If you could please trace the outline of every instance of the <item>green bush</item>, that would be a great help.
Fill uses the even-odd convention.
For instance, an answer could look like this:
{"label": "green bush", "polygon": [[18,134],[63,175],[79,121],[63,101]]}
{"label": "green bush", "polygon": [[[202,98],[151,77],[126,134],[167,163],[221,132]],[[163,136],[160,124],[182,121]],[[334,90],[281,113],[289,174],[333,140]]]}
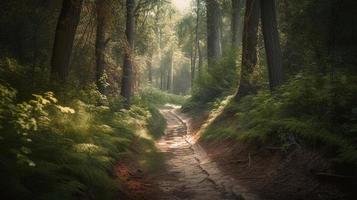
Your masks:
{"label": "green bush", "polygon": [[187,97],[183,96],[172,94],[165,92],[162,91],[156,88],[147,86],[148,87],[141,88],[140,93],[140,99],[147,104],[159,105],[163,105],[167,103],[179,105],[181,105],[185,102],[186,98]]}
{"label": "green bush", "polygon": [[208,108],[216,101],[218,101],[226,96],[234,93],[236,89],[239,75],[237,64],[240,62],[240,58],[235,55],[239,55],[239,52],[232,51],[223,56],[221,60],[217,61],[217,63],[207,70],[203,70],[200,75],[195,81],[194,86],[192,90],[192,96],[182,105],[183,111],[197,110],[204,110]]}
{"label": "green bush", "polygon": [[[306,145],[312,147],[326,150],[329,156],[333,157],[336,161],[357,164],[357,148],[354,143],[357,132],[357,112],[356,98],[357,84],[352,84],[357,77],[351,75],[337,74],[333,77],[329,76],[309,76],[303,73],[300,73],[272,94],[268,91],[262,91],[254,96],[248,96],[242,99],[239,103],[235,102],[231,102],[225,109],[226,118],[218,120],[209,127],[205,134],[205,138],[220,136],[224,136],[258,142],[279,145],[285,148],[297,145]],[[226,119],[234,115],[234,121]]]}
{"label": "green bush", "polygon": [[230,54],[226,55],[220,60],[211,68],[206,71],[202,71],[201,77],[197,78],[193,89],[191,101],[198,102],[210,102],[217,98],[230,94],[235,91],[238,76],[237,67],[237,62],[233,53],[228,53]]}
{"label": "green bush", "polygon": [[116,162],[122,154],[128,151],[131,142],[135,137],[135,130],[146,125],[148,119],[151,115],[146,107],[134,106],[129,110],[121,110],[113,112],[109,107],[91,105],[78,100],[72,101],[71,107],[61,106],[52,93],[48,92],[42,95],[34,95],[33,99],[17,104],[16,89],[0,84],[0,169],[2,176],[0,183],[0,192],[5,199],[113,199],[118,189],[118,181],[110,174]]}
{"label": "green bush", "polygon": [[150,118],[148,120],[148,127],[149,131],[154,138],[157,139],[161,137],[163,135],[166,128],[167,124],[166,120],[156,108],[150,105],[149,110],[151,114]]}

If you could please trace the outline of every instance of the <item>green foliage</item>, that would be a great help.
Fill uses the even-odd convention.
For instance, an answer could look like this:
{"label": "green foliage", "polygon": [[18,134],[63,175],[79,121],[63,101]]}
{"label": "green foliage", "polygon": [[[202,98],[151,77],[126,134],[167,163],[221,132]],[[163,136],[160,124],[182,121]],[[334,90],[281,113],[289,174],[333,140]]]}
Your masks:
{"label": "green foliage", "polygon": [[[299,72],[302,68],[322,72],[326,72],[333,71],[337,69],[347,69],[355,72],[357,41],[355,37],[356,23],[357,16],[352,14],[352,11],[357,9],[357,4],[352,0],[336,1],[312,0],[282,0],[277,2],[277,10],[280,30],[284,53],[283,59],[286,70],[290,72],[289,75]],[[314,20],[318,18],[318,23]]]}
{"label": "green foliage", "polygon": [[108,107],[91,105],[78,100],[72,101],[71,107],[59,105],[52,92],[48,92],[42,95],[36,95],[30,100],[20,103],[16,103],[16,89],[0,84],[0,169],[2,176],[0,183],[0,192],[5,199],[113,199],[118,187],[118,183],[111,174],[114,165],[121,155],[127,152],[135,135],[136,130],[145,126],[151,115],[145,106],[134,106],[129,110],[120,110],[114,111]]}
{"label": "green foliage", "polygon": [[357,84],[353,84],[357,76],[338,74],[334,76],[310,76],[303,73],[300,73],[277,91],[272,94],[268,91],[261,91],[257,95],[245,97],[238,103],[232,102],[227,106],[222,118],[217,120],[208,129],[205,134],[205,138],[226,137],[241,139],[261,143],[270,143],[287,148],[294,146],[306,145],[312,147],[326,150],[329,156],[333,157],[338,162],[357,164],[357,147],[353,142],[357,131],[356,126],[357,122],[356,103],[356,98]]}
{"label": "green foliage", "polygon": [[214,140],[216,139],[220,140],[230,138],[235,134],[236,130],[234,128],[230,127],[226,127],[226,128],[218,126],[213,126],[215,127],[209,127],[211,128],[207,129],[203,138],[203,139],[210,140]]}
{"label": "green foliage", "polygon": [[[80,99],[84,101],[86,102],[84,103],[90,104],[99,105],[97,104],[104,105],[108,105],[108,100],[106,96],[101,94],[98,90],[97,86],[93,83],[86,86],[78,92],[78,90],[67,90],[66,94],[65,95],[71,99]],[[72,91],[72,94],[68,94],[68,91]]]}
{"label": "green foliage", "polygon": [[167,124],[166,120],[156,108],[151,106],[150,108],[149,106],[149,110],[151,114],[150,118],[148,120],[148,127],[149,131],[154,138],[157,139],[161,137],[163,135],[166,128]]}
{"label": "green foliage", "polygon": [[179,105],[181,105],[185,102],[186,98],[187,97],[183,96],[167,93],[160,90],[156,88],[152,87],[145,87],[141,89],[140,94],[140,99],[144,102],[150,104],[159,105],[163,105],[167,103]]}
{"label": "green foliage", "polygon": [[226,55],[219,61],[212,68],[202,72],[199,78],[197,78],[193,89],[191,98],[188,99],[183,106],[183,110],[189,110],[197,108],[202,108],[207,106],[206,103],[210,104],[222,98],[235,92],[237,85],[238,74],[237,69],[237,63],[239,62],[239,58],[237,61],[236,56],[237,52],[233,51]]}
{"label": "green foliage", "polygon": [[32,78],[34,78],[29,75],[31,70],[28,66],[24,66],[18,63],[18,61],[14,59],[6,57],[7,58],[0,58],[0,80],[4,83],[10,84],[10,85],[18,90],[18,93],[17,98],[23,100],[21,99],[27,98],[32,96],[31,91],[33,85]]}

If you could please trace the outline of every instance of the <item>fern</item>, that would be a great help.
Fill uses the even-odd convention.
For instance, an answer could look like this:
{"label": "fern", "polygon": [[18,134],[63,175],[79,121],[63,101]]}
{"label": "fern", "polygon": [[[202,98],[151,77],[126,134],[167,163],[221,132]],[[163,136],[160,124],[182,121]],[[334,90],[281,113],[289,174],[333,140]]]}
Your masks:
{"label": "fern", "polygon": [[235,113],[234,118],[234,122],[228,123],[225,121],[232,121],[232,119],[223,118],[215,121],[207,130],[204,134],[204,137],[209,139],[216,138],[221,138],[226,136],[243,140],[261,143],[271,143],[285,147],[289,147],[293,145],[304,145],[309,146],[327,151],[327,155],[337,162],[341,162],[357,164],[357,147],[353,142],[355,138],[357,120],[356,103],[355,95],[357,90],[357,85],[351,84],[357,77],[338,74],[332,81],[329,76],[324,76],[318,77],[299,74],[289,81],[273,94],[268,91],[260,91],[257,95],[247,96],[238,103],[233,101],[226,107],[225,112]]}

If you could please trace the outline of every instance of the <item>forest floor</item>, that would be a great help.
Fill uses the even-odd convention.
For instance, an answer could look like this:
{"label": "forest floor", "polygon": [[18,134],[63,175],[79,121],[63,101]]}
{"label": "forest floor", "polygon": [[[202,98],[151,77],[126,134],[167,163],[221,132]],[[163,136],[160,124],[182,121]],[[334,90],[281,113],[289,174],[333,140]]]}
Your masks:
{"label": "forest floor", "polygon": [[192,135],[189,134],[187,125],[178,110],[172,107],[168,107],[165,109],[161,109],[161,112],[166,119],[168,124],[165,134],[157,143],[158,149],[166,154],[166,164],[167,168],[156,180],[159,187],[163,192],[160,196],[160,200],[190,199],[195,200],[228,200],[239,199],[254,200],[259,198],[242,188],[230,175],[224,173],[220,170],[215,162],[210,159],[204,149],[197,143],[193,143]]}
{"label": "forest floor", "polygon": [[329,170],[331,166],[318,153],[300,148],[289,152],[285,152],[278,148],[263,146],[258,147],[251,144],[235,141],[226,140],[212,141],[205,141],[199,140],[198,132],[207,118],[203,115],[198,119],[193,119],[180,112],[178,108],[168,106],[160,109],[161,113],[167,121],[167,128],[163,136],[155,142],[162,159],[156,161],[160,163],[154,172],[144,169],[137,163],[137,159],[132,159],[130,164],[118,165],[117,170],[117,176],[126,178],[124,190],[129,195],[129,199],[139,200],[224,200],[243,199],[248,200],[265,199],[278,200],[283,199],[298,200],[302,199],[307,200],[348,199],[337,185],[342,185],[338,182],[344,182],[349,181],[336,177],[319,177],[315,175]]}
{"label": "forest floor", "polygon": [[[165,133],[160,139],[156,141],[156,145],[158,152],[163,156],[163,160],[156,160],[157,164],[157,169],[153,171],[142,165],[142,160],[134,155],[130,155],[127,159],[118,164],[115,170],[116,176],[122,180],[123,184],[121,189],[124,193],[119,195],[119,199],[148,200],[237,200],[241,199],[250,200],[257,200],[259,198],[244,188],[230,175],[222,172],[215,162],[209,158],[204,149],[197,143],[193,143],[193,137],[190,133],[188,126],[189,121],[185,117],[176,107],[168,106],[160,109],[160,111],[167,121],[167,127]],[[138,148],[137,156],[143,154],[145,150]],[[153,162],[146,158],[146,162]]]}
{"label": "forest floor", "polygon": [[[350,177],[340,176],[335,174],[333,165],[329,160],[322,156],[320,152],[305,146],[299,146],[295,148],[287,149],[276,147],[272,144],[259,144],[233,139],[220,139],[204,140],[200,138],[203,127],[208,126],[210,119],[209,113],[204,114],[203,112],[187,118],[190,131],[196,138],[197,143],[204,148],[209,158],[215,161],[220,170],[234,178],[242,186],[260,197],[260,199],[273,200],[281,200],[285,199],[294,200],[339,200],[356,199],[356,181]],[[215,120],[224,120],[228,123],[238,123],[235,121],[230,121],[230,116],[220,114],[221,118]]]}

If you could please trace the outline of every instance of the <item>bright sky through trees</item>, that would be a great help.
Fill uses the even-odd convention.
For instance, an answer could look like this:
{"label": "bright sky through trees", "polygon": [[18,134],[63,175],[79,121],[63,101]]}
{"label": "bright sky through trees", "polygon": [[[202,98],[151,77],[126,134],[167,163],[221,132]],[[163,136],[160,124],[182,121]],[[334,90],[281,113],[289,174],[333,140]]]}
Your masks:
{"label": "bright sky through trees", "polygon": [[187,13],[189,11],[191,4],[192,0],[171,0],[172,3],[177,10],[182,13]]}

